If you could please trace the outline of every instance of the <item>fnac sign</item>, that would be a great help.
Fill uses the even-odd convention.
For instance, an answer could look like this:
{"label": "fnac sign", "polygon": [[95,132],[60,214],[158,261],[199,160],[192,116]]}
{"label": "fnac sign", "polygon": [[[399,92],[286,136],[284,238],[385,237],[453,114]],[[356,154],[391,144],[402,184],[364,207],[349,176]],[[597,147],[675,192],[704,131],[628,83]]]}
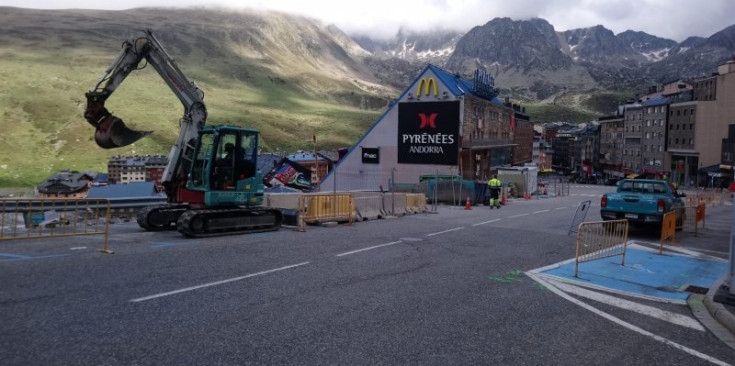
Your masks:
{"label": "fnac sign", "polygon": [[433,93],[435,97],[438,97],[438,87],[436,81],[432,76],[428,78],[422,78],[419,83],[416,93],[417,98],[420,98],[424,94],[427,96],[429,96],[433,86]]}

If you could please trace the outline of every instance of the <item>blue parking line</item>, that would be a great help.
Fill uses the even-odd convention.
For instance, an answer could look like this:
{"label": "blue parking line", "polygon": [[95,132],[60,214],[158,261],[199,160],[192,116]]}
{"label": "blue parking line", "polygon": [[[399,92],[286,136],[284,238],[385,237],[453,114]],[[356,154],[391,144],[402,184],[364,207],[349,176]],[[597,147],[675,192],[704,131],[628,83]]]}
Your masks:
{"label": "blue parking line", "polygon": [[541,273],[573,281],[580,281],[630,294],[634,294],[668,300],[685,301],[690,295],[682,289],[688,285],[693,285],[708,288],[727,271],[728,262],[720,260],[699,258],[687,255],[671,253],[660,255],[652,251],[628,247],[626,251],[625,266],[621,266],[621,257],[617,256],[581,263],[579,267],[579,277],[574,277],[574,260],[546,270]]}
{"label": "blue parking line", "polygon": [[70,254],[66,254],[50,255],[33,257],[29,256],[13,254],[5,253],[0,253],[0,257],[6,257],[10,259],[0,259],[0,262],[21,261],[52,258],[57,257],[63,257],[70,256]]}

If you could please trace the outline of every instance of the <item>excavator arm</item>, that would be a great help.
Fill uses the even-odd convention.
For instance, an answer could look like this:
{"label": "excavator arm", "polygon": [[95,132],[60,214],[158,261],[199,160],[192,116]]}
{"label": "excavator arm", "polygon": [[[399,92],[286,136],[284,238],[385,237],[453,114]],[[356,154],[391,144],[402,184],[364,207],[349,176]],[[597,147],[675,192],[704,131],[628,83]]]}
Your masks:
{"label": "excavator arm", "polygon": [[111,114],[105,107],[106,101],[132,71],[141,69],[140,64],[144,62],[143,67],[149,63],[158,73],[181,102],[185,110],[180,121],[180,132],[168,158],[168,164],[163,174],[163,183],[171,200],[185,183],[188,164],[183,164],[183,160],[190,160],[198,132],[206,123],[207,113],[203,98],[203,93],[193,81],[189,81],[150,30],[143,30],[140,35],[124,42],[121,50],[96,84],[86,95],[87,105],[84,115],[88,123],[95,127],[95,141],[101,147],[107,149],[127,146],[148,135],[152,131],[136,131],[127,127],[121,119]]}

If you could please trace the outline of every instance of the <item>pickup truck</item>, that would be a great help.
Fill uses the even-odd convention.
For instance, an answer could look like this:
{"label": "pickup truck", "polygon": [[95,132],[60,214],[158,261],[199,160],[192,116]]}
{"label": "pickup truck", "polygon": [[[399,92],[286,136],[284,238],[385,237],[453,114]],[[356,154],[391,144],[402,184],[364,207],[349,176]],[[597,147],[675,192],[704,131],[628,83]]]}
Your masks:
{"label": "pickup truck", "polygon": [[604,194],[601,199],[601,209],[600,213],[603,220],[626,219],[633,224],[648,224],[661,225],[664,214],[677,209],[677,226],[681,228],[685,204],[682,198],[686,197],[684,193],[678,193],[672,184],[667,181],[659,180],[625,179],[618,182],[617,192]]}

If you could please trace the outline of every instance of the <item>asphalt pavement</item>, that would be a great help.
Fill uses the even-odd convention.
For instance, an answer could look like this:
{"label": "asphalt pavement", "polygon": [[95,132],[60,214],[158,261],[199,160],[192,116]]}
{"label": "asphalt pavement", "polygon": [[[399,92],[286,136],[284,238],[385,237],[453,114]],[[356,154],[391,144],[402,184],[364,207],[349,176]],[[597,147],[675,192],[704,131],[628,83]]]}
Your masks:
{"label": "asphalt pavement", "polygon": [[[102,365],[381,364],[461,365],[472,364],[522,365],[627,364],[705,365],[735,363],[735,351],[697,319],[688,305],[637,297],[628,293],[581,287],[568,282],[537,281],[532,272],[574,258],[576,240],[568,234],[577,205],[588,199],[592,204],[585,221],[599,220],[599,196],[611,186],[573,186],[569,196],[512,201],[497,211],[480,205],[472,208],[439,206],[437,212],[327,227],[309,226],[305,233],[287,229],[269,233],[189,240],[174,232],[142,232],[134,222],[113,224],[109,243],[115,254],[99,253],[104,239],[98,236],[4,241],[0,254],[0,323],[4,326],[0,338],[4,365],[55,364]],[[727,243],[706,244],[705,239],[721,231],[712,218],[703,234],[689,240],[689,233],[680,234],[681,248],[694,253],[727,258]],[[631,238],[641,248],[651,247],[657,236],[645,230],[632,231]],[[713,217],[732,208],[723,206],[709,210]]]}

